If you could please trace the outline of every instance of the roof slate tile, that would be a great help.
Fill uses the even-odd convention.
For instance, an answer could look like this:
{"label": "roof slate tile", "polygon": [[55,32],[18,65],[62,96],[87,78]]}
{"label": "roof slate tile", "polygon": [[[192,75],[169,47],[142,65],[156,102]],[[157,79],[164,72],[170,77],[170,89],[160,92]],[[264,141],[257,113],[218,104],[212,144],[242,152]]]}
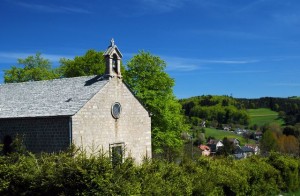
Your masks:
{"label": "roof slate tile", "polygon": [[36,117],[59,116],[71,116],[80,110],[81,107],[106,85],[110,81],[100,76],[84,76],[82,77],[68,78],[40,81],[17,83],[4,84],[0,85],[0,118]]}

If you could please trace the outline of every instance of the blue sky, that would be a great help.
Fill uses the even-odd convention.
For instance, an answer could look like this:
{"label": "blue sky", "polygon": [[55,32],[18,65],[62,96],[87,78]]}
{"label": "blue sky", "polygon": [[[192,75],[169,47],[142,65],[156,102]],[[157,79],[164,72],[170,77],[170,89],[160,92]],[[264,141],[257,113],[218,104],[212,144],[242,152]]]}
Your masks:
{"label": "blue sky", "polygon": [[41,51],[43,57],[50,59],[54,66],[58,66],[60,57],[73,58],[77,55],[83,55],[88,49],[105,50],[111,38],[114,38],[116,43],[123,54],[125,62],[140,50],[144,50],[159,56],[167,62],[167,71],[176,82],[174,93],[179,98],[210,94],[215,95],[229,95],[242,98],[257,98],[267,96],[277,97],[300,96],[300,1],[296,0],[136,0],[119,1],[113,0],[108,1],[94,0],[85,1],[79,0],[0,0],[0,83],[3,83],[3,70],[8,68],[12,65],[16,65],[17,58],[23,58]]}

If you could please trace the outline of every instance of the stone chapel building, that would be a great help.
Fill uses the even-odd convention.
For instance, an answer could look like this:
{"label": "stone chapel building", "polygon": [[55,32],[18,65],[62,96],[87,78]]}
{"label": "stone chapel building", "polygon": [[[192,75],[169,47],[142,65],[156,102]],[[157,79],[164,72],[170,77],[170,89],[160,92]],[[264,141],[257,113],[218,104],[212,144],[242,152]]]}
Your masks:
{"label": "stone chapel building", "polygon": [[66,149],[72,144],[81,147],[90,153],[102,150],[107,153],[113,158],[115,152],[123,159],[126,157],[131,157],[135,159],[136,163],[141,163],[144,157],[151,158],[151,119],[149,113],[137,99],[122,80],[120,65],[122,54],[112,40],[110,45],[104,54],[106,61],[106,73],[102,76],[90,76],[56,79],[52,80],[4,84],[0,85],[0,138],[3,144],[5,138],[9,137],[13,138],[17,135],[22,136],[27,149],[35,153],[44,152],[58,152]]}

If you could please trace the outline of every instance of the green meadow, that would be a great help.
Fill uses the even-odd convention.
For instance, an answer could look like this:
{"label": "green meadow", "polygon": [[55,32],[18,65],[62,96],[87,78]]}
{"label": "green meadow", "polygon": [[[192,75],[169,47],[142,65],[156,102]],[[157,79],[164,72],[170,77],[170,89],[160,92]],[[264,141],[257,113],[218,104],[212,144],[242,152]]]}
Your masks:
{"label": "green meadow", "polygon": [[276,112],[266,108],[261,108],[257,109],[248,109],[247,111],[250,117],[250,123],[249,125],[251,126],[255,124],[259,126],[261,126],[267,124],[274,123],[278,123],[279,125],[283,125],[284,123],[284,121],[283,120],[279,118],[278,112]]}

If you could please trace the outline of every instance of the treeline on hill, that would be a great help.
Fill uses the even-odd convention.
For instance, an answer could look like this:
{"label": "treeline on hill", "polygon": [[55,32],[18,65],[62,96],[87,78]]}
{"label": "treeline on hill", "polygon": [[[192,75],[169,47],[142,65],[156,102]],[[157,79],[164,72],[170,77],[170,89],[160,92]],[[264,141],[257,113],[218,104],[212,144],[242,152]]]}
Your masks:
{"label": "treeline on hill", "polygon": [[234,160],[230,158],[222,158],[202,157],[193,161],[186,159],[180,163],[168,162],[156,160],[145,160],[142,165],[135,165],[132,159],[127,159],[121,164],[113,166],[110,159],[102,153],[89,156],[83,152],[76,152],[72,150],[58,154],[45,154],[35,155],[21,149],[16,152],[0,156],[0,195],[277,195],[284,192],[290,192],[298,190],[300,186],[300,159],[295,157],[273,153],[266,157],[253,156],[247,159],[239,160]]}
{"label": "treeline on hill", "polygon": [[249,116],[246,110],[243,105],[233,98],[228,96],[218,96],[205,95],[201,96],[193,97],[185,99],[181,99],[180,102],[182,104],[186,117],[187,115],[194,126],[198,123],[202,123],[205,121],[207,126],[211,125],[215,127],[219,126],[223,124],[233,124],[248,125],[249,121]]}
{"label": "treeline on hill", "polygon": [[300,123],[300,99],[296,97],[283,98],[263,97],[264,98],[254,99],[236,99],[242,106],[248,109],[267,108],[269,108],[274,111],[279,112],[280,117],[284,119],[287,125],[295,125],[296,123]]}
{"label": "treeline on hill", "polygon": [[220,125],[223,124],[233,124],[248,125],[249,121],[249,116],[246,110],[247,109],[269,108],[274,111],[279,112],[279,117],[283,119],[287,125],[294,125],[300,122],[300,99],[296,97],[284,98],[279,98],[267,97],[256,99],[233,98],[229,96],[220,96],[204,95],[180,100],[186,116],[188,116],[192,124],[196,124],[200,122],[206,121],[208,123],[215,125],[216,123]]}

